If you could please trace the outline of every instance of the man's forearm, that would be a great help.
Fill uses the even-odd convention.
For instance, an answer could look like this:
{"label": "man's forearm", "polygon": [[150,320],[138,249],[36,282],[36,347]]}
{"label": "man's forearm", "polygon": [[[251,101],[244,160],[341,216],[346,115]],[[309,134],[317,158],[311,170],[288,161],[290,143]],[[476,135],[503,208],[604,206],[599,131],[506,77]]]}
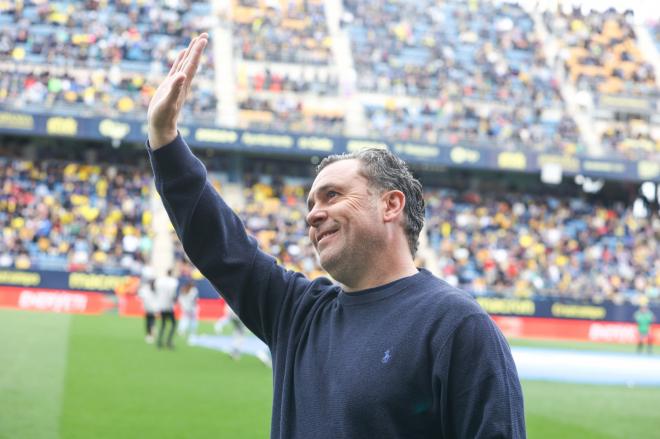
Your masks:
{"label": "man's forearm", "polygon": [[189,258],[202,273],[220,290],[233,296],[239,294],[243,288],[257,249],[256,241],[249,238],[241,221],[207,180],[206,169],[200,160],[194,156],[181,137],[177,136],[174,141],[155,151],[149,151],[156,182],[156,186],[166,210]]}

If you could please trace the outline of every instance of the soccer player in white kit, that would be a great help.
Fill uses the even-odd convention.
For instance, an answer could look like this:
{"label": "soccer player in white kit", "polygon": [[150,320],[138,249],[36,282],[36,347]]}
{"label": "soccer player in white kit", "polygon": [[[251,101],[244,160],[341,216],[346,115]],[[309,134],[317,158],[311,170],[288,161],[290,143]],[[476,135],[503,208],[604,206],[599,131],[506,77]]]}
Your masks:
{"label": "soccer player in white kit", "polygon": [[[244,324],[236,314],[231,307],[226,304],[225,305],[226,314],[215,323],[214,328],[216,334],[221,334],[224,328],[227,324],[231,324],[233,328],[232,337],[232,346],[230,352],[230,356],[235,360],[239,359],[243,351],[243,346],[246,334],[248,330]],[[266,347],[258,350],[255,354],[262,363],[268,367],[272,368],[272,360],[270,352]]]}
{"label": "soccer player in white kit", "polygon": [[166,276],[158,277],[155,282],[155,289],[158,300],[158,305],[160,316],[160,324],[157,342],[157,347],[163,347],[163,338],[165,331],[165,327],[170,323],[170,327],[167,339],[166,346],[171,349],[173,348],[173,337],[176,325],[176,321],[174,313],[174,309],[179,281],[173,275],[173,271],[169,269]]}
{"label": "soccer player in white kit", "polygon": [[192,280],[189,280],[182,286],[178,300],[178,302],[181,308],[181,319],[178,328],[179,335],[189,338],[195,335],[198,324],[198,290]]}
{"label": "soccer player in white kit", "polygon": [[154,290],[154,283],[153,276],[148,274],[144,274],[141,280],[141,284],[138,290],[138,295],[142,302],[145,314],[146,332],[145,341],[150,344],[154,342],[154,331],[156,315],[159,311],[159,304],[157,296]]}

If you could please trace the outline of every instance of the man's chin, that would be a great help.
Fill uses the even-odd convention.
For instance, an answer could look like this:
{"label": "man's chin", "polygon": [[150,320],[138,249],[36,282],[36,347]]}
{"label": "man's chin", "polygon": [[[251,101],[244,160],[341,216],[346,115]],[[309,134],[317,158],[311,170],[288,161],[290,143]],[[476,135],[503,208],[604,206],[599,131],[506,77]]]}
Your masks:
{"label": "man's chin", "polygon": [[335,255],[329,255],[319,255],[319,262],[322,268],[329,274],[334,277],[334,273],[338,270],[339,266],[340,258]]}

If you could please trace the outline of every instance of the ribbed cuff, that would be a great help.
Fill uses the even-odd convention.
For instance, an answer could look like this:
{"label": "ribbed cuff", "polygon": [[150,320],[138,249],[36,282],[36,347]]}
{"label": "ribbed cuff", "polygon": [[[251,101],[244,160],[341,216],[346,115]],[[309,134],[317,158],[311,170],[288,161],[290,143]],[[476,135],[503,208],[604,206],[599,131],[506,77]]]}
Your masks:
{"label": "ribbed cuff", "polygon": [[180,176],[183,171],[192,167],[198,166],[198,161],[179,132],[176,138],[171,142],[161,147],[156,150],[152,150],[147,139],[146,145],[152,164],[155,167],[154,171],[163,179]]}

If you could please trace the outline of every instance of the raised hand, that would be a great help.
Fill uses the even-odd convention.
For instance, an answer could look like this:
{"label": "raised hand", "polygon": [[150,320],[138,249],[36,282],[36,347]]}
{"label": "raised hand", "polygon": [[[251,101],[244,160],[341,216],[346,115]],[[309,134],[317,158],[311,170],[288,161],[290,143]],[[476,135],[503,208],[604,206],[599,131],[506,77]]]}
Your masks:
{"label": "raised hand", "polygon": [[173,141],[177,135],[177,121],[181,110],[190,91],[191,84],[198,68],[203,51],[208,42],[208,34],[203,33],[192,40],[187,48],[179,53],[167,76],[159,86],[149,104],[147,117],[148,121],[148,131],[149,143],[152,149],[157,149]]}

